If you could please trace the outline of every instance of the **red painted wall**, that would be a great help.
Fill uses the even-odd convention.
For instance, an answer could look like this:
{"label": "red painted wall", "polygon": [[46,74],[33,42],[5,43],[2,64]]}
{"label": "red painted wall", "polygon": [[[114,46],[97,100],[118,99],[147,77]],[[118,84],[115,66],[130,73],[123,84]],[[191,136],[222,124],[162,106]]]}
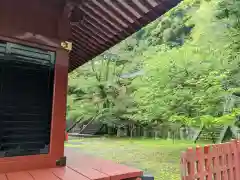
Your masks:
{"label": "red painted wall", "polygon": [[[56,47],[56,44],[60,45],[60,41],[68,40],[71,35],[70,24],[68,20],[68,12],[65,7],[65,0],[23,0],[19,1],[13,0],[0,0],[0,36],[2,36],[30,41],[31,42],[36,42],[38,43]],[[29,37],[29,33],[36,37],[40,35],[45,38],[44,42],[36,41],[36,39]],[[52,43],[46,42],[51,41]],[[55,45],[51,44],[55,43]]]}
{"label": "red painted wall", "polygon": [[[31,32],[35,34],[41,34],[50,37],[57,38],[58,23],[58,19],[61,13],[61,0],[60,0],[58,4],[53,2],[57,0],[48,0],[50,1],[42,0],[23,0],[19,1],[13,0],[0,0],[0,34],[5,35],[7,34],[11,36],[15,33],[15,35],[27,32]],[[55,6],[53,9],[53,4]]]}
{"label": "red painted wall", "polygon": [[[56,58],[54,86],[53,108],[52,115],[52,121],[50,145],[50,152],[46,155],[40,155],[4,158],[0,158],[0,173],[32,169],[55,167],[56,165],[56,160],[64,156],[64,138],[66,105],[67,87],[68,73],[68,65],[69,61],[68,56],[68,52],[64,50],[60,47],[60,42],[67,39],[69,34],[66,19],[64,16],[64,0],[23,0],[19,1],[13,0],[0,0],[0,40],[16,43],[23,44],[34,47],[45,49],[56,52]],[[64,24],[64,28],[62,28]]]}

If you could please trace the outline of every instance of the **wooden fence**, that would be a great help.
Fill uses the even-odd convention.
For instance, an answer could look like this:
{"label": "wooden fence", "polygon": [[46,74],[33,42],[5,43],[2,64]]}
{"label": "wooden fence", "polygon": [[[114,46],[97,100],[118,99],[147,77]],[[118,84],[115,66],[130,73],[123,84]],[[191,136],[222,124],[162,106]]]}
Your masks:
{"label": "wooden fence", "polygon": [[208,145],[204,147],[189,148],[181,154],[181,179],[184,180],[240,180],[240,141],[236,140],[227,143],[211,145]]}

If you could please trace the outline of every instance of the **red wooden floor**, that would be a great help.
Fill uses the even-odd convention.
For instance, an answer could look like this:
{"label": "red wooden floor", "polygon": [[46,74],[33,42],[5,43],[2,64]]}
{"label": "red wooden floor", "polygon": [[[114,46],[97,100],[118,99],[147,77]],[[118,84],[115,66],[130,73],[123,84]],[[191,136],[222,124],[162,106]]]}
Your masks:
{"label": "red wooden floor", "polygon": [[33,170],[29,171],[17,172],[12,173],[0,174],[0,180],[118,180],[132,178],[136,178],[142,176],[142,171],[122,165],[114,163],[111,161],[105,160],[76,152],[70,149],[66,149],[65,153],[67,157],[67,166],[65,167],[46,169]]}

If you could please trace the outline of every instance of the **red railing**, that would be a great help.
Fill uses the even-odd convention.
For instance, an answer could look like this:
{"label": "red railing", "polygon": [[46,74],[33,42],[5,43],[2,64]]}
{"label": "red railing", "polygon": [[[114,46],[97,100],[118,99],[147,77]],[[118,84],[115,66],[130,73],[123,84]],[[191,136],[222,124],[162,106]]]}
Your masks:
{"label": "red railing", "polygon": [[234,140],[227,143],[212,145],[208,145],[203,147],[189,148],[181,154],[181,179],[184,180],[240,180],[240,141]]}

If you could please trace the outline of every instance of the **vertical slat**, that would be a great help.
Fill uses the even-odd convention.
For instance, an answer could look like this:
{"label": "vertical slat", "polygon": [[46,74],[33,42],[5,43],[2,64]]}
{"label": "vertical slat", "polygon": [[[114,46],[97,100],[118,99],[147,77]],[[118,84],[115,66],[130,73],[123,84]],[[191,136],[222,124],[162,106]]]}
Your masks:
{"label": "vertical slat", "polygon": [[187,154],[186,156],[188,157],[187,166],[188,170],[187,168],[187,176],[188,178],[187,177],[188,180],[193,179],[194,179],[195,171],[195,163],[194,165],[195,161],[195,154],[192,148],[188,148],[187,150]]}
{"label": "vertical slat", "polygon": [[235,143],[236,147],[234,156],[235,166],[234,173],[235,179],[233,180],[237,179],[236,180],[240,179],[240,161],[239,163],[240,157],[239,153],[240,151],[240,143],[239,141],[235,141]]}
{"label": "vertical slat", "polygon": [[226,162],[225,155],[226,157],[224,144],[218,144],[218,147],[220,151],[219,152],[219,166],[218,171],[219,169],[220,179],[222,180],[226,180],[226,168],[224,168]]}
{"label": "vertical slat", "polygon": [[198,176],[199,180],[204,180],[204,168],[203,170],[204,166],[204,159],[203,148],[198,146],[197,148],[196,146],[196,158],[197,162],[196,160],[197,165],[196,170],[196,175]]}
{"label": "vertical slat", "polygon": [[227,165],[227,169],[226,173],[227,179],[233,179],[233,172],[234,166],[233,162],[232,157],[233,152],[231,146],[232,143],[227,143],[225,149],[227,154],[226,159]]}
{"label": "vertical slat", "polygon": [[204,168],[206,180],[213,180],[212,175],[213,171],[212,173],[212,154],[211,147],[209,145],[205,145],[207,146],[204,146]]}
{"label": "vertical slat", "polygon": [[186,180],[187,173],[187,169],[186,164],[187,164],[186,157],[186,152],[182,152],[181,155],[180,166],[181,180]]}
{"label": "vertical slat", "polygon": [[220,180],[221,177],[220,176],[221,173],[220,168],[221,154],[219,152],[219,146],[217,145],[213,145],[213,151],[214,155],[213,159],[214,175],[214,179],[216,180]]}

